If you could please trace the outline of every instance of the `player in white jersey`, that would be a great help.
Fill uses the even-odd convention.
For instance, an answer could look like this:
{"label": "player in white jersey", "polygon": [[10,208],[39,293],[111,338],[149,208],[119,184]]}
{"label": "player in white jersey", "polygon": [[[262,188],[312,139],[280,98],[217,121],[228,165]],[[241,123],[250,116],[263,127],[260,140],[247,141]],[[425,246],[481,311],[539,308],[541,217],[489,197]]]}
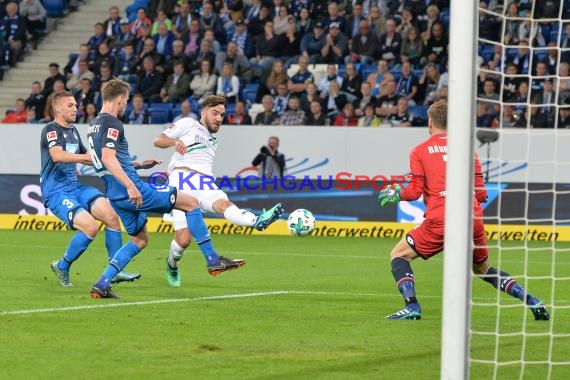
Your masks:
{"label": "player in white jersey", "polygon": [[[218,132],[225,114],[225,98],[220,96],[207,96],[202,104],[201,117],[199,121],[186,117],[177,121],[169,128],[160,134],[154,141],[155,147],[164,148],[175,147],[176,151],[173,155],[168,167],[169,177],[169,185],[198,199],[200,208],[205,211],[221,214],[232,223],[242,226],[253,227],[261,231],[265,230],[270,224],[279,219],[283,212],[282,204],[278,203],[273,207],[257,216],[249,211],[239,208],[229,200],[225,192],[219,189],[214,183],[213,168],[215,153],[218,143],[214,134]],[[178,264],[191,240],[185,216],[177,210],[173,210],[172,215],[175,234],[170,246],[170,252],[167,262],[167,279],[170,286],[175,287],[180,287],[180,275],[178,269]]]}

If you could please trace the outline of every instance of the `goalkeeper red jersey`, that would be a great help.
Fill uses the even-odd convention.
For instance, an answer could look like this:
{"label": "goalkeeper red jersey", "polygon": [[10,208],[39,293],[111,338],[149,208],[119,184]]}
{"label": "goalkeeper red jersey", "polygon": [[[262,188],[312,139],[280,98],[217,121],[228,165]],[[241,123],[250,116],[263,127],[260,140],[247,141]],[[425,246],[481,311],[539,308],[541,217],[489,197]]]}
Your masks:
{"label": "goalkeeper red jersey", "polygon": [[[416,200],[423,194],[426,207],[424,216],[428,219],[443,221],[445,208],[446,186],[447,138],[447,133],[442,133],[433,135],[426,141],[416,146],[410,153],[410,175],[408,184],[400,193],[400,198],[407,201]],[[475,171],[475,180],[474,215],[482,215],[482,209],[480,202],[486,201],[487,195],[485,188],[479,160],[476,155],[474,159]]]}

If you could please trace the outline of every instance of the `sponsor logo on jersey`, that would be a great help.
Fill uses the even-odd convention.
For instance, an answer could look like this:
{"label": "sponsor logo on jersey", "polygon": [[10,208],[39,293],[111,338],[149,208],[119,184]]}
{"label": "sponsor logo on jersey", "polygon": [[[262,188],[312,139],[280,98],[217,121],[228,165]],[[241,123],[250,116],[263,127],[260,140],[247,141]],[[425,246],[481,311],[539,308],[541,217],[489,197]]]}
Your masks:
{"label": "sponsor logo on jersey", "polygon": [[115,143],[111,142],[107,142],[105,146],[109,148],[113,148],[115,147]]}
{"label": "sponsor logo on jersey", "polygon": [[53,141],[49,143],[48,148],[50,148],[56,145],[58,143],[55,141]]}
{"label": "sponsor logo on jersey", "polygon": [[119,132],[118,130],[113,128],[109,128],[107,134],[107,138],[108,138],[112,139],[116,141],[118,138]]}
{"label": "sponsor logo on jersey", "polygon": [[74,154],[78,152],[79,148],[79,144],[72,144],[68,143],[66,144],[66,148],[65,150],[70,153],[72,153]]}
{"label": "sponsor logo on jersey", "polygon": [[51,141],[53,141],[57,139],[57,132],[55,131],[51,131],[47,133],[47,138],[48,142]]}

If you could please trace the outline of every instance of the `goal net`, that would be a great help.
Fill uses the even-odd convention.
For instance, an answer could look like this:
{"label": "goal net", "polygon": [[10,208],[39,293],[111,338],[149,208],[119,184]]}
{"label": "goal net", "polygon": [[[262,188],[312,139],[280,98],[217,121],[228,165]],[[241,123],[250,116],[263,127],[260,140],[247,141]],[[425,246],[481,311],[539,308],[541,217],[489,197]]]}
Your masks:
{"label": "goal net", "polygon": [[535,321],[531,310],[518,300],[493,288],[473,275],[470,303],[470,315],[468,372],[473,379],[570,379],[570,129],[570,84],[568,69],[570,61],[569,23],[570,2],[566,0],[508,1],[480,1],[478,13],[476,102],[477,150],[482,163],[489,199],[485,207],[485,220],[491,265],[511,275],[531,294],[544,302],[551,316],[550,321]]}

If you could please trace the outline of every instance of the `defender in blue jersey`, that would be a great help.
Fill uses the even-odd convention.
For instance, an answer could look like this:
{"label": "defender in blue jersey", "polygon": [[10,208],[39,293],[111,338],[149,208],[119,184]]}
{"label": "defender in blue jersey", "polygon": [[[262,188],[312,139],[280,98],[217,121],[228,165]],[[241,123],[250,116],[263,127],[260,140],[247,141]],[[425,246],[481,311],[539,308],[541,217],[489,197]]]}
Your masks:
{"label": "defender in blue jersey", "polygon": [[[70,227],[79,230],[71,240],[62,258],[51,263],[51,267],[57,277],[60,286],[72,286],[69,277],[69,270],[72,263],[79,258],[97,234],[99,226],[96,220],[104,222],[106,226],[105,233],[105,241],[110,261],[122,244],[120,226],[118,217],[100,191],[95,188],[79,183],[76,172],[76,163],[91,164],[91,159],[75,127],[71,123],[76,119],[77,107],[76,100],[70,92],[55,93],[53,100],[53,105],[55,120],[44,127],[41,137],[41,161],[40,184],[45,206],[55,215]],[[122,272],[113,278],[112,282],[132,281],[140,277],[140,274],[130,274]]]}
{"label": "defender in blue jersey", "polygon": [[232,260],[218,255],[212,245],[197,199],[184,193],[177,193],[176,188],[170,187],[163,191],[157,191],[139,177],[131,162],[123,126],[118,118],[123,116],[128,102],[130,87],[128,83],[117,79],[112,79],[104,84],[101,89],[103,104],[100,114],[91,122],[88,132],[88,143],[94,168],[105,184],[106,192],[112,206],[118,214],[125,228],[131,237],[131,241],[124,245],[115,255],[97,283],[93,285],[90,293],[93,298],[119,298],[110,288],[111,279],[119,272],[148,244],[149,236],[146,226],[147,219],[146,212],[168,213],[174,208],[185,212],[189,230],[197,242],[208,263],[208,268],[224,271],[234,269],[245,264],[245,260]]}

